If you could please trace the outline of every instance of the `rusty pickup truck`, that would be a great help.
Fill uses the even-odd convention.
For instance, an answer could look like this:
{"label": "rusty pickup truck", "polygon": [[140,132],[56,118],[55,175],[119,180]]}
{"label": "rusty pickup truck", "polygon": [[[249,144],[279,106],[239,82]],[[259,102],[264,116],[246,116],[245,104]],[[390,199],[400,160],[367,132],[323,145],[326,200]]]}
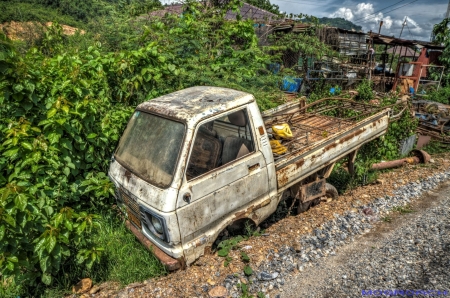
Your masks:
{"label": "rusty pickup truck", "polygon": [[[261,114],[253,95],[230,89],[214,87],[193,87],[147,101],[137,106],[120,140],[110,164],[109,176],[115,187],[117,204],[124,214],[127,226],[143,244],[155,254],[169,270],[176,270],[192,263],[211,248],[221,231],[230,227],[235,227],[247,220],[257,226],[275,211],[279,203],[287,198],[293,199],[298,212],[306,210],[310,205],[327,196],[333,197],[338,196],[336,190],[325,182],[336,162],[347,157],[350,172],[352,171],[356,152],[360,146],[384,134],[388,128],[390,109],[384,109],[349,100],[323,99],[308,105],[303,101],[290,102]],[[286,122],[290,127],[293,136],[282,144],[288,149],[284,154],[275,156],[271,149],[269,133],[273,125]]]}

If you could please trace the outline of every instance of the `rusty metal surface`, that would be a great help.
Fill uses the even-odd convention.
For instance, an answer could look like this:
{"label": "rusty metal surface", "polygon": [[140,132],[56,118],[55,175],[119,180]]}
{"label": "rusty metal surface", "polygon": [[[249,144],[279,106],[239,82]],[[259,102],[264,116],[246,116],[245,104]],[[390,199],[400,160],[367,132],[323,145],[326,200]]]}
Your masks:
{"label": "rusty metal surface", "polygon": [[442,143],[450,144],[450,105],[440,103],[426,100],[416,100],[412,102],[415,115],[419,122],[418,126],[417,131],[420,135],[427,136],[431,137],[431,139],[438,141]]}
{"label": "rusty metal surface", "polygon": [[284,160],[295,154],[309,150],[317,143],[330,138],[352,128],[359,120],[364,119],[382,110],[378,107],[345,99],[334,99],[323,99],[301,108],[294,109],[290,106],[287,106],[285,111],[281,110],[272,110],[273,115],[265,114],[264,117],[266,128],[270,128],[273,124],[288,123],[294,135],[291,141],[282,144],[288,147],[289,151],[288,154],[282,156],[275,161],[278,165]]}
{"label": "rusty metal surface", "polygon": [[371,168],[373,170],[381,170],[386,169],[399,167],[403,166],[407,164],[416,164],[420,163],[420,159],[417,157],[410,157],[406,158],[396,160],[390,161],[389,161],[373,164]]}
{"label": "rusty metal surface", "polygon": [[288,147],[288,153],[274,160],[277,172],[278,192],[282,191],[312,174],[344,157],[365,143],[382,135],[386,132],[388,126],[390,109],[385,109],[345,99],[331,99],[323,99],[302,108],[293,104],[286,105],[284,111],[282,108],[274,109],[263,115],[267,129],[277,123],[288,123],[294,135],[293,139],[282,144]]}
{"label": "rusty metal surface", "polygon": [[392,168],[399,167],[403,166],[407,164],[412,164],[427,163],[430,161],[431,157],[428,153],[422,150],[413,150],[411,153],[412,157],[409,157],[401,159],[373,164],[371,168],[373,170],[380,170]]}
{"label": "rusty metal surface", "polygon": [[421,163],[428,163],[430,161],[431,157],[428,153],[423,150],[416,150],[418,149],[414,150],[411,153],[413,156],[418,157]]}
{"label": "rusty metal surface", "polygon": [[326,190],[326,179],[323,179],[316,181],[303,185],[299,188],[299,192],[300,201],[303,203],[316,199],[316,198],[325,196]]}
{"label": "rusty metal surface", "polygon": [[178,260],[173,258],[165,253],[145,237],[140,230],[139,230],[132,224],[127,219],[126,224],[126,226],[136,237],[146,248],[153,252],[153,253],[164,265],[169,271],[179,270],[182,266],[182,262]]}
{"label": "rusty metal surface", "polygon": [[419,135],[418,138],[416,147],[417,149],[421,149],[427,145],[428,144],[429,144],[431,140],[431,136],[425,135]]}
{"label": "rusty metal surface", "polygon": [[206,86],[199,86],[185,89],[156,98],[138,105],[137,109],[140,110],[155,113],[194,124],[201,120],[239,106],[247,104],[254,101],[253,95],[232,89]]}
{"label": "rusty metal surface", "polygon": [[129,219],[131,223],[135,225],[138,229],[142,229],[142,225],[140,219],[140,212],[138,203],[127,195],[123,190],[119,190],[119,192],[120,196],[126,207],[126,211]]}
{"label": "rusty metal surface", "polygon": [[[109,173],[116,187],[125,190],[129,220],[127,225],[146,247],[158,247],[157,256],[171,268],[180,268],[178,258],[183,257],[187,264],[192,263],[210,247],[220,232],[233,221],[248,218],[258,224],[274,212],[285,189],[322,169],[332,168],[333,162],[346,156],[362,144],[382,135],[386,130],[389,118],[389,110],[381,110],[377,107],[343,100],[337,101],[331,106],[327,100],[321,100],[312,105],[302,106],[297,102],[288,104],[263,114],[263,119],[252,95],[229,89],[209,87],[194,87],[167,95],[142,104],[137,108],[179,119],[187,123],[186,136],[172,184],[166,189],[161,189],[146,182],[124,168],[117,162],[112,162]],[[243,132],[252,134],[255,142],[255,150],[229,163],[190,180],[185,175],[197,131],[201,125],[243,108],[245,105],[249,114],[250,126]],[[281,119],[290,123],[294,134],[294,139],[289,146],[290,152],[281,158],[274,161],[265,128]],[[166,243],[141,230],[138,220],[134,218],[136,206],[144,206],[163,219],[167,225],[167,231],[171,243]],[[310,199],[321,195],[316,185],[305,185],[304,192]],[[243,133],[242,129],[236,132],[238,137]],[[232,132],[219,125],[217,131],[221,129]],[[184,200],[186,193],[191,199]]]}

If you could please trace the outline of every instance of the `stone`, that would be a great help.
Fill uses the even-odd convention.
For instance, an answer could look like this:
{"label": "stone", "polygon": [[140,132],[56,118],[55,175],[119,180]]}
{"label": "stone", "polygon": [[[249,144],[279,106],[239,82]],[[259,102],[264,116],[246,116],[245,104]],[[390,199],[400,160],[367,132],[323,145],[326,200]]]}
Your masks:
{"label": "stone", "polygon": [[208,284],[214,286],[216,284],[213,280],[209,279],[207,281]]}
{"label": "stone", "polygon": [[89,295],[90,293],[91,295],[97,293],[99,290],[100,292],[100,287],[96,286],[95,286],[89,291]]}
{"label": "stone", "polygon": [[228,296],[228,292],[226,288],[222,286],[216,286],[208,292],[209,297],[212,298],[225,298]]}
{"label": "stone", "polygon": [[84,293],[90,290],[93,284],[91,279],[89,278],[84,278],[74,286],[73,285],[72,291],[73,293],[80,294]]}
{"label": "stone", "polygon": [[368,208],[365,208],[362,210],[365,215],[368,216],[374,215],[374,213],[372,209],[367,207]]}
{"label": "stone", "polygon": [[385,180],[383,179],[378,179],[377,178],[376,183],[383,185],[385,184]]}
{"label": "stone", "polygon": [[294,250],[298,253],[301,251],[302,247],[300,244],[301,243],[295,243],[293,246]]}
{"label": "stone", "polygon": [[262,271],[260,274],[260,280],[262,280],[267,281],[272,280],[278,277],[279,273],[278,272],[270,273],[269,273]]}

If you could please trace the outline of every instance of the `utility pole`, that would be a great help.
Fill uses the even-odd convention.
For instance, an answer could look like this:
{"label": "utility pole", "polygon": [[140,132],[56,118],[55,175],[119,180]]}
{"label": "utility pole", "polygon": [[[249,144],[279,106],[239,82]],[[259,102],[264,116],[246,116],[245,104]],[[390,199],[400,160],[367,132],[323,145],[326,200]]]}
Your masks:
{"label": "utility pole", "polygon": [[450,14],[450,0],[449,1],[449,2],[446,14],[445,18],[449,18]]}
{"label": "utility pole", "polygon": [[[383,25],[383,20],[380,21],[380,22],[378,34],[380,34],[382,25]],[[450,0],[449,0],[449,1],[450,1]]]}
{"label": "utility pole", "polygon": [[404,28],[407,23],[407,17],[405,17],[405,19],[403,23],[399,38],[401,38],[402,33]]}

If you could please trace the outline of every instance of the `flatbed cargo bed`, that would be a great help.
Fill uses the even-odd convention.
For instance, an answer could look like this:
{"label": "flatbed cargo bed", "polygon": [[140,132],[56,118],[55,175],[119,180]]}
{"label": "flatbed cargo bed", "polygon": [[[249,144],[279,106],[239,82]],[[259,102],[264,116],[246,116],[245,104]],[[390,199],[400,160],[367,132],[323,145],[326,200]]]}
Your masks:
{"label": "flatbed cargo bed", "polygon": [[279,191],[285,189],[293,184],[344,157],[364,144],[384,134],[388,128],[390,110],[350,100],[323,99],[306,106],[300,102],[289,103],[271,110],[267,111],[262,114],[267,131],[275,124],[288,123],[294,136],[291,140],[283,141],[283,145],[289,149],[285,155],[274,157],[278,183]]}

